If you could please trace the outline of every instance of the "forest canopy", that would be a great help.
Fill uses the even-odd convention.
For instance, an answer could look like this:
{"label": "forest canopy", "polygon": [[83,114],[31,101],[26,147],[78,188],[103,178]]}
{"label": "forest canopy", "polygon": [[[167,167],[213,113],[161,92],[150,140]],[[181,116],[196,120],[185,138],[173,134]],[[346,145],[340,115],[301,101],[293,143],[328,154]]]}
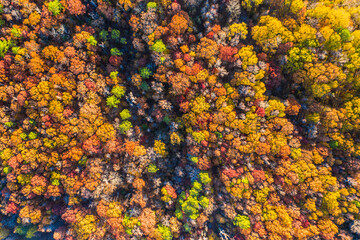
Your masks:
{"label": "forest canopy", "polygon": [[354,0],[48,0],[0,0],[0,239],[101,240],[105,239],[136,240],[150,239],[161,240],[207,240],[360,239],[360,1]]}

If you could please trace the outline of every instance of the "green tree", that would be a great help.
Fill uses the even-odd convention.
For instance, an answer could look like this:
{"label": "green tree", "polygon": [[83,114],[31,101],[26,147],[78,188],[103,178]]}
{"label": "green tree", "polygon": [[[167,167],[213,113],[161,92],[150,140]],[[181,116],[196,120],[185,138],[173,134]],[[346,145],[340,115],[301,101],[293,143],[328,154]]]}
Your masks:
{"label": "green tree", "polygon": [[158,225],[158,230],[162,236],[163,240],[172,240],[173,238],[173,236],[171,232],[170,228],[163,225]]}
{"label": "green tree", "polygon": [[0,40],[0,58],[3,58],[5,54],[8,50],[10,46],[10,41],[4,40]]}
{"label": "green tree", "polygon": [[107,40],[109,36],[109,32],[103,29],[99,34],[100,38],[102,41],[106,41]]}
{"label": "green tree", "polygon": [[126,91],[126,88],[123,86],[116,86],[112,88],[111,93],[115,95],[118,98],[120,98],[124,96]]}
{"label": "green tree", "polygon": [[239,227],[241,229],[249,229],[251,226],[249,217],[244,215],[239,215],[239,214],[234,218],[233,223],[233,225]]}
{"label": "green tree", "polygon": [[206,185],[207,184],[211,182],[211,178],[210,178],[208,173],[206,172],[201,172],[199,175],[200,181],[204,184]]}
{"label": "green tree", "polygon": [[166,46],[165,45],[162,41],[163,40],[158,40],[151,46],[151,50],[152,50],[156,52],[161,53],[165,51],[166,50]]}
{"label": "green tree", "polygon": [[157,4],[154,2],[148,2],[147,5],[147,9],[152,9],[157,8]]}
{"label": "green tree", "polygon": [[129,119],[131,116],[130,111],[127,109],[125,109],[121,111],[120,114],[121,119],[124,120]]}
{"label": "green tree", "polygon": [[127,120],[123,122],[122,122],[119,127],[120,127],[120,133],[125,134],[126,134],[129,129],[130,131],[130,129],[132,126],[131,122]]}
{"label": "green tree", "polygon": [[98,45],[97,44],[97,42],[94,36],[90,36],[87,40],[87,42],[94,46]]}
{"label": "green tree", "polygon": [[341,37],[338,33],[334,32],[330,37],[328,41],[325,42],[325,47],[327,50],[334,51],[338,51],[336,50],[340,49],[341,45],[341,41],[342,41]]}
{"label": "green tree", "polygon": [[308,62],[312,62],[312,61],[314,54],[309,49],[305,48],[299,49],[301,48],[295,47],[291,49],[290,48],[288,55],[288,59],[287,66],[294,71],[305,68],[304,67],[304,64]]}
{"label": "green tree", "polygon": [[151,78],[150,77],[152,73],[147,67],[144,67],[140,69],[140,76],[145,79]]}
{"label": "green tree", "polygon": [[57,16],[64,8],[60,2],[58,1],[60,0],[55,0],[48,3],[48,10],[53,13],[54,16]]}
{"label": "green tree", "polygon": [[111,39],[115,41],[119,41],[120,39],[120,30],[116,29],[113,29],[111,32]]}
{"label": "green tree", "polygon": [[113,95],[113,96],[108,97],[106,101],[108,107],[109,106],[111,108],[112,108],[116,107],[117,109],[119,102],[120,104],[120,100],[117,97]]}
{"label": "green tree", "polygon": [[120,56],[123,54],[118,50],[120,49],[115,48],[111,48],[110,52],[112,56]]}

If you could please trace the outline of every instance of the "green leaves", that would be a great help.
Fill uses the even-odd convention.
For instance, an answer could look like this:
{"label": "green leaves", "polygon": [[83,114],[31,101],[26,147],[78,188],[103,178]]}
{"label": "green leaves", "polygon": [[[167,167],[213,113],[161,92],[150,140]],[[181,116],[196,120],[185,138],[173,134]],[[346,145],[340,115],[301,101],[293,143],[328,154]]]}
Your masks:
{"label": "green leaves", "polygon": [[148,82],[143,81],[140,86],[140,87],[143,91],[147,91],[151,88],[150,87],[147,83]]}
{"label": "green leaves", "polygon": [[148,2],[147,5],[147,9],[152,9],[157,8],[157,4],[154,2]]}
{"label": "green leaves", "polygon": [[5,122],[4,125],[9,128],[13,127],[15,125],[14,122]]}
{"label": "green leaves", "polygon": [[306,48],[301,48],[295,47],[291,49],[290,49],[288,54],[288,58],[287,67],[289,67],[291,70],[296,71],[304,68],[304,63],[311,62],[314,56],[314,55],[310,50]]}
{"label": "green leaves", "polygon": [[341,29],[343,30],[339,31],[340,36],[342,41],[344,41],[344,42],[349,40],[351,37],[351,33],[348,29],[344,28],[346,29]]}
{"label": "green leaves", "polygon": [[115,86],[111,91],[112,95],[113,94],[118,98],[120,98],[124,96],[126,91],[126,88],[122,86]]}
{"label": "green leaves", "polygon": [[112,79],[116,79],[118,74],[118,71],[112,71],[114,72],[110,72],[110,78]]}
{"label": "green leaves", "polygon": [[158,225],[158,231],[161,233],[163,240],[172,240],[173,238],[170,228],[165,226],[161,224],[162,225]]}
{"label": "green leaves", "polygon": [[8,50],[10,46],[10,41],[4,40],[0,40],[0,58],[3,58],[5,54]]}
{"label": "green leaves", "polygon": [[98,45],[97,44],[97,42],[94,36],[90,36],[87,40],[87,42],[94,46]]}
{"label": "green leaves", "polygon": [[120,31],[116,29],[113,29],[111,32],[111,39],[115,41],[119,41],[120,39]]}
{"label": "green leaves", "polygon": [[155,173],[159,170],[155,164],[149,164],[149,166],[147,168],[148,172],[151,173]]}
{"label": "green leaves", "polygon": [[332,149],[336,149],[340,146],[339,145],[338,141],[334,140],[330,140],[332,141],[329,141],[329,145]]}
{"label": "green leaves", "polygon": [[199,202],[196,198],[196,197],[189,196],[186,201],[184,201],[181,205],[183,212],[184,210],[185,215],[189,217],[189,218],[194,220],[198,218],[199,216],[198,210],[199,206]]}
{"label": "green leaves", "polygon": [[102,41],[106,41],[107,40],[109,36],[109,32],[103,29],[99,34],[99,36]]}
{"label": "green leaves", "polygon": [[[199,212],[201,208],[206,209],[209,205],[209,199],[205,196],[200,196],[200,194],[203,189],[203,188],[202,184],[197,181],[195,181],[194,180],[192,188],[189,190],[189,194],[187,198],[185,192],[182,192],[179,196],[179,202],[181,209],[185,214],[188,218],[195,220],[199,217]],[[177,210],[176,215],[179,219],[183,218],[182,211],[178,211]],[[209,182],[204,173],[200,178],[204,178],[204,182]]]}
{"label": "green leaves", "polygon": [[112,56],[120,56],[123,54],[118,50],[120,49],[115,48],[111,48],[110,52]]}
{"label": "green leaves", "polygon": [[184,219],[183,218],[183,215],[181,210],[180,209],[176,209],[175,212],[175,216],[180,220]]}
{"label": "green leaves", "polygon": [[37,133],[35,132],[30,132],[28,135],[29,139],[32,140],[37,138]]}
{"label": "green leaves", "polygon": [[106,101],[107,106],[111,107],[109,108],[113,108],[116,107],[117,109],[119,102],[120,104],[120,100],[115,96],[113,95],[109,97],[108,97]]}
{"label": "green leaves", "polygon": [[60,2],[58,1],[60,0],[55,0],[48,3],[48,10],[55,16],[59,15],[60,13],[64,8]]}
{"label": "green leaves", "polygon": [[338,51],[336,50],[340,49],[341,45],[341,40],[342,40],[340,35],[337,33],[333,33],[330,37],[328,41],[325,44],[325,48],[331,51]]}
{"label": "green leaves", "polygon": [[151,50],[156,51],[154,52],[160,53],[164,52],[166,49],[166,45],[161,41],[163,40],[158,40],[151,46]]}
{"label": "green leaves", "polygon": [[22,133],[19,135],[21,139],[26,140],[27,136],[27,134],[26,133]]}
{"label": "green leaves", "polygon": [[15,28],[15,27],[11,29],[11,33],[13,37],[17,38],[21,38],[21,30],[17,28]]}
{"label": "green leaves", "polygon": [[33,225],[35,226],[26,226],[20,225],[15,228],[15,233],[16,233],[20,235],[25,235],[25,238],[29,239],[34,237],[36,232],[37,232],[37,226]]}
{"label": "green leaves", "polygon": [[151,75],[152,74],[151,70],[147,69],[149,68],[144,67],[140,69],[140,76],[145,79],[148,79]]}
{"label": "green leaves", "polygon": [[203,196],[202,195],[199,199],[199,203],[203,208],[207,208],[209,205],[209,199],[207,197]]}
{"label": "green leaves", "polygon": [[124,96],[126,91],[126,88],[122,86],[116,86],[112,88],[111,92],[113,95],[107,98],[106,102],[108,107],[112,108],[116,107],[117,109],[119,102],[120,104],[120,98]]}
{"label": "green leaves", "polygon": [[241,229],[249,229],[251,226],[249,217],[244,215],[239,215],[239,214],[234,218],[233,223],[233,225],[239,227]]}
{"label": "green leaves", "polygon": [[208,173],[206,172],[201,172],[199,175],[200,181],[204,184],[206,185],[207,184],[211,182],[211,178],[210,178]]}
{"label": "green leaves", "polygon": [[130,131],[130,129],[132,126],[131,122],[127,120],[123,122],[122,122],[119,127],[120,127],[120,133],[122,134],[126,134],[129,129]]}
{"label": "green leaves", "polygon": [[130,111],[128,109],[124,109],[124,110],[120,112],[120,116],[122,120],[125,120],[131,117]]}
{"label": "green leaves", "polygon": [[85,165],[88,160],[88,158],[86,157],[82,157],[78,162],[79,165],[84,166],[85,166]]}
{"label": "green leaves", "polygon": [[12,168],[8,166],[7,166],[3,168],[3,172],[7,175],[11,170]]}
{"label": "green leaves", "polygon": [[193,156],[189,158],[191,159],[190,160],[194,163],[196,164],[198,161],[198,157]]}

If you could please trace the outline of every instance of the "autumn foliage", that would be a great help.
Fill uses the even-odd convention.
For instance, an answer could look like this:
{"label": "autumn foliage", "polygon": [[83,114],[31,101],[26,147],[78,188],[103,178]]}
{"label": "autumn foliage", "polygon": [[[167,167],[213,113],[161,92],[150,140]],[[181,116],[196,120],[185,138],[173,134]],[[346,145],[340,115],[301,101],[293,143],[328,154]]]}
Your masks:
{"label": "autumn foliage", "polygon": [[28,0],[0,1],[0,200],[0,239],[13,239],[99,240],[106,239],[233,239],[237,240],[270,239],[358,239],[360,235],[360,30],[360,8],[356,1],[251,0],[177,1],[166,0],[154,1],[120,0],[115,1],[55,0],[46,1]]}

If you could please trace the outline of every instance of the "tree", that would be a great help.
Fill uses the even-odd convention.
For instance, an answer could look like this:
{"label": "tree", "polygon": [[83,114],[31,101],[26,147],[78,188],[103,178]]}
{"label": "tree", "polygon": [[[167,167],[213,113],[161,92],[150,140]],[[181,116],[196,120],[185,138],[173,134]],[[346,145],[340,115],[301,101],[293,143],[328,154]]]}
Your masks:
{"label": "tree", "polygon": [[64,8],[62,4],[58,1],[60,0],[55,0],[48,3],[48,10],[55,16],[59,15]]}
{"label": "tree", "polygon": [[120,112],[120,116],[122,120],[125,120],[131,117],[130,111],[127,109],[125,109]]}
{"label": "tree", "polygon": [[121,134],[125,134],[133,127],[131,122],[127,120],[125,121],[124,121],[119,125],[120,131]]}
{"label": "tree", "polygon": [[350,227],[352,233],[359,235],[360,233],[360,220],[354,220],[351,225],[351,229]]}
{"label": "tree", "polygon": [[166,45],[162,42],[161,38],[160,40],[158,40],[151,46],[151,50],[156,51],[154,52],[160,53],[164,52],[166,49]]}
{"label": "tree", "polygon": [[[61,53],[58,48],[52,45],[45,47],[42,51],[42,53],[46,59],[49,59],[55,62],[59,59],[59,54],[61,54]],[[63,53],[62,54],[63,56]]]}
{"label": "tree", "polygon": [[129,8],[133,8],[133,3],[129,0],[118,0],[119,4],[122,5],[126,12],[127,10],[128,12]]}
{"label": "tree", "polygon": [[303,48],[293,47],[295,48],[290,49],[288,55],[289,55],[287,65],[292,71],[297,71],[295,70],[303,69],[305,63],[312,62],[314,55],[309,49]]}
{"label": "tree", "polygon": [[154,151],[159,154],[165,157],[168,153],[166,150],[166,146],[164,142],[163,144],[163,142],[159,140],[155,140],[154,145]]}
{"label": "tree", "polygon": [[104,124],[100,126],[96,132],[96,135],[99,137],[100,141],[105,142],[109,140],[114,138],[115,136],[115,131],[114,126],[108,123],[104,123]]}
{"label": "tree", "polygon": [[283,103],[276,99],[272,100],[269,100],[269,105],[266,109],[265,112],[269,119],[273,118],[277,116],[278,117],[284,117],[285,115],[284,110],[285,112],[285,107]]}
{"label": "tree", "polygon": [[173,238],[173,236],[170,230],[170,228],[163,225],[158,225],[158,228],[157,228],[160,233],[161,233],[162,237],[163,240],[172,240]]}
{"label": "tree", "polygon": [[219,58],[224,61],[234,62],[236,60],[236,56],[235,55],[238,51],[238,49],[234,47],[226,46],[222,46],[221,45],[220,50]]}
{"label": "tree", "polygon": [[91,234],[95,232],[97,228],[96,224],[97,220],[94,215],[87,215],[84,217],[78,217],[80,218],[75,224],[74,228],[78,236],[78,238],[84,240],[89,238]]}
{"label": "tree", "polygon": [[325,48],[329,50],[330,51],[336,51],[340,49],[341,45],[341,37],[338,33],[334,32],[334,33],[330,35],[329,39],[325,42]]}
{"label": "tree", "polygon": [[254,11],[259,5],[263,3],[263,0],[246,0],[242,2],[242,6],[245,7],[246,10],[250,12],[250,11]]}
{"label": "tree", "polygon": [[183,15],[177,14],[173,16],[169,25],[169,29],[171,34],[174,35],[179,35],[185,33],[188,27],[188,21]]}
{"label": "tree", "polygon": [[199,174],[200,179],[201,183],[205,184],[206,185],[211,182],[211,178],[210,178],[208,173],[207,172],[203,172]]}
{"label": "tree", "polygon": [[241,229],[249,229],[251,226],[250,221],[248,216],[240,215],[239,214],[234,218],[233,223],[233,225],[240,228]]}
{"label": "tree", "polygon": [[338,192],[329,192],[324,196],[323,200],[323,204],[329,212],[331,214],[335,216],[337,216],[342,213],[339,207],[339,203],[338,203],[337,199],[340,198],[340,193]]}
{"label": "tree", "polygon": [[335,235],[338,231],[338,227],[329,219],[328,218],[324,218],[324,219],[319,220],[317,225],[320,231],[320,235],[325,239],[328,240],[333,239]]}
{"label": "tree", "polygon": [[155,233],[156,231],[156,215],[154,211],[149,208],[144,208],[141,213],[138,219],[141,223],[141,224],[140,228],[143,230],[146,235],[151,235]]}
{"label": "tree", "polygon": [[346,102],[344,106],[346,110],[346,116],[353,121],[355,121],[360,118],[360,98],[356,97],[350,101]]}
{"label": "tree", "polygon": [[239,35],[240,39],[246,39],[248,32],[246,23],[242,22],[244,23],[237,24],[239,23],[235,23],[229,26],[229,30],[228,37],[230,41],[233,37]]}
{"label": "tree", "polygon": [[10,42],[11,43],[9,39],[9,41],[5,40],[0,40],[0,58],[3,58],[5,54],[8,50],[10,46]]}
{"label": "tree", "polygon": [[118,98],[120,98],[124,96],[126,92],[126,88],[123,86],[116,86],[112,88],[111,93]]}
{"label": "tree", "polygon": [[258,63],[258,57],[257,59],[256,54],[253,50],[253,46],[247,46],[242,48],[241,48],[238,53],[242,61],[242,64],[243,70],[246,70],[248,66],[255,65]]}
{"label": "tree", "polygon": [[269,52],[274,53],[278,47],[280,43],[285,43],[290,42],[294,40],[293,34],[286,28],[282,24],[278,19],[270,16],[262,16],[259,21],[257,25],[253,27],[252,32],[252,37],[256,42],[256,43],[262,47],[265,52]]}
{"label": "tree", "polygon": [[208,38],[204,37],[200,39],[200,44],[197,45],[196,54],[196,56],[200,58],[204,58],[210,61],[211,62],[215,63],[215,58],[218,53],[218,46],[216,42]]}
{"label": "tree", "polygon": [[294,14],[298,14],[300,10],[304,8],[305,5],[302,0],[285,0],[285,6],[290,8],[290,12]]}
{"label": "tree", "polygon": [[191,109],[194,113],[199,115],[206,111],[210,108],[210,104],[206,102],[206,100],[204,96],[199,96],[190,104],[191,108]]}
{"label": "tree", "polygon": [[81,15],[85,13],[85,7],[82,3],[81,0],[67,0],[66,2],[67,6],[67,10],[69,10],[70,14],[77,15]]}
{"label": "tree", "polygon": [[316,36],[317,30],[309,25],[307,24],[302,24],[298,30],[294,32],[294,34],[295,40],[303,46],[310,47],[316,47],[318,44]]}
{"label": "tree", "polygon": [[118,98],[113,95],[109,97],[106,100],[107,107],[108,105],[111,108],[118,108],[118,103],[119,105],[120,101]]}
{"label": "tree", "polygon": [[178,73],[169,77],[169,83],[171,83],[172,89],[171,93],[177,95],[182,95],[185,93],[186,89],[190,87],[190,81],[188,76],[182,73]]}

